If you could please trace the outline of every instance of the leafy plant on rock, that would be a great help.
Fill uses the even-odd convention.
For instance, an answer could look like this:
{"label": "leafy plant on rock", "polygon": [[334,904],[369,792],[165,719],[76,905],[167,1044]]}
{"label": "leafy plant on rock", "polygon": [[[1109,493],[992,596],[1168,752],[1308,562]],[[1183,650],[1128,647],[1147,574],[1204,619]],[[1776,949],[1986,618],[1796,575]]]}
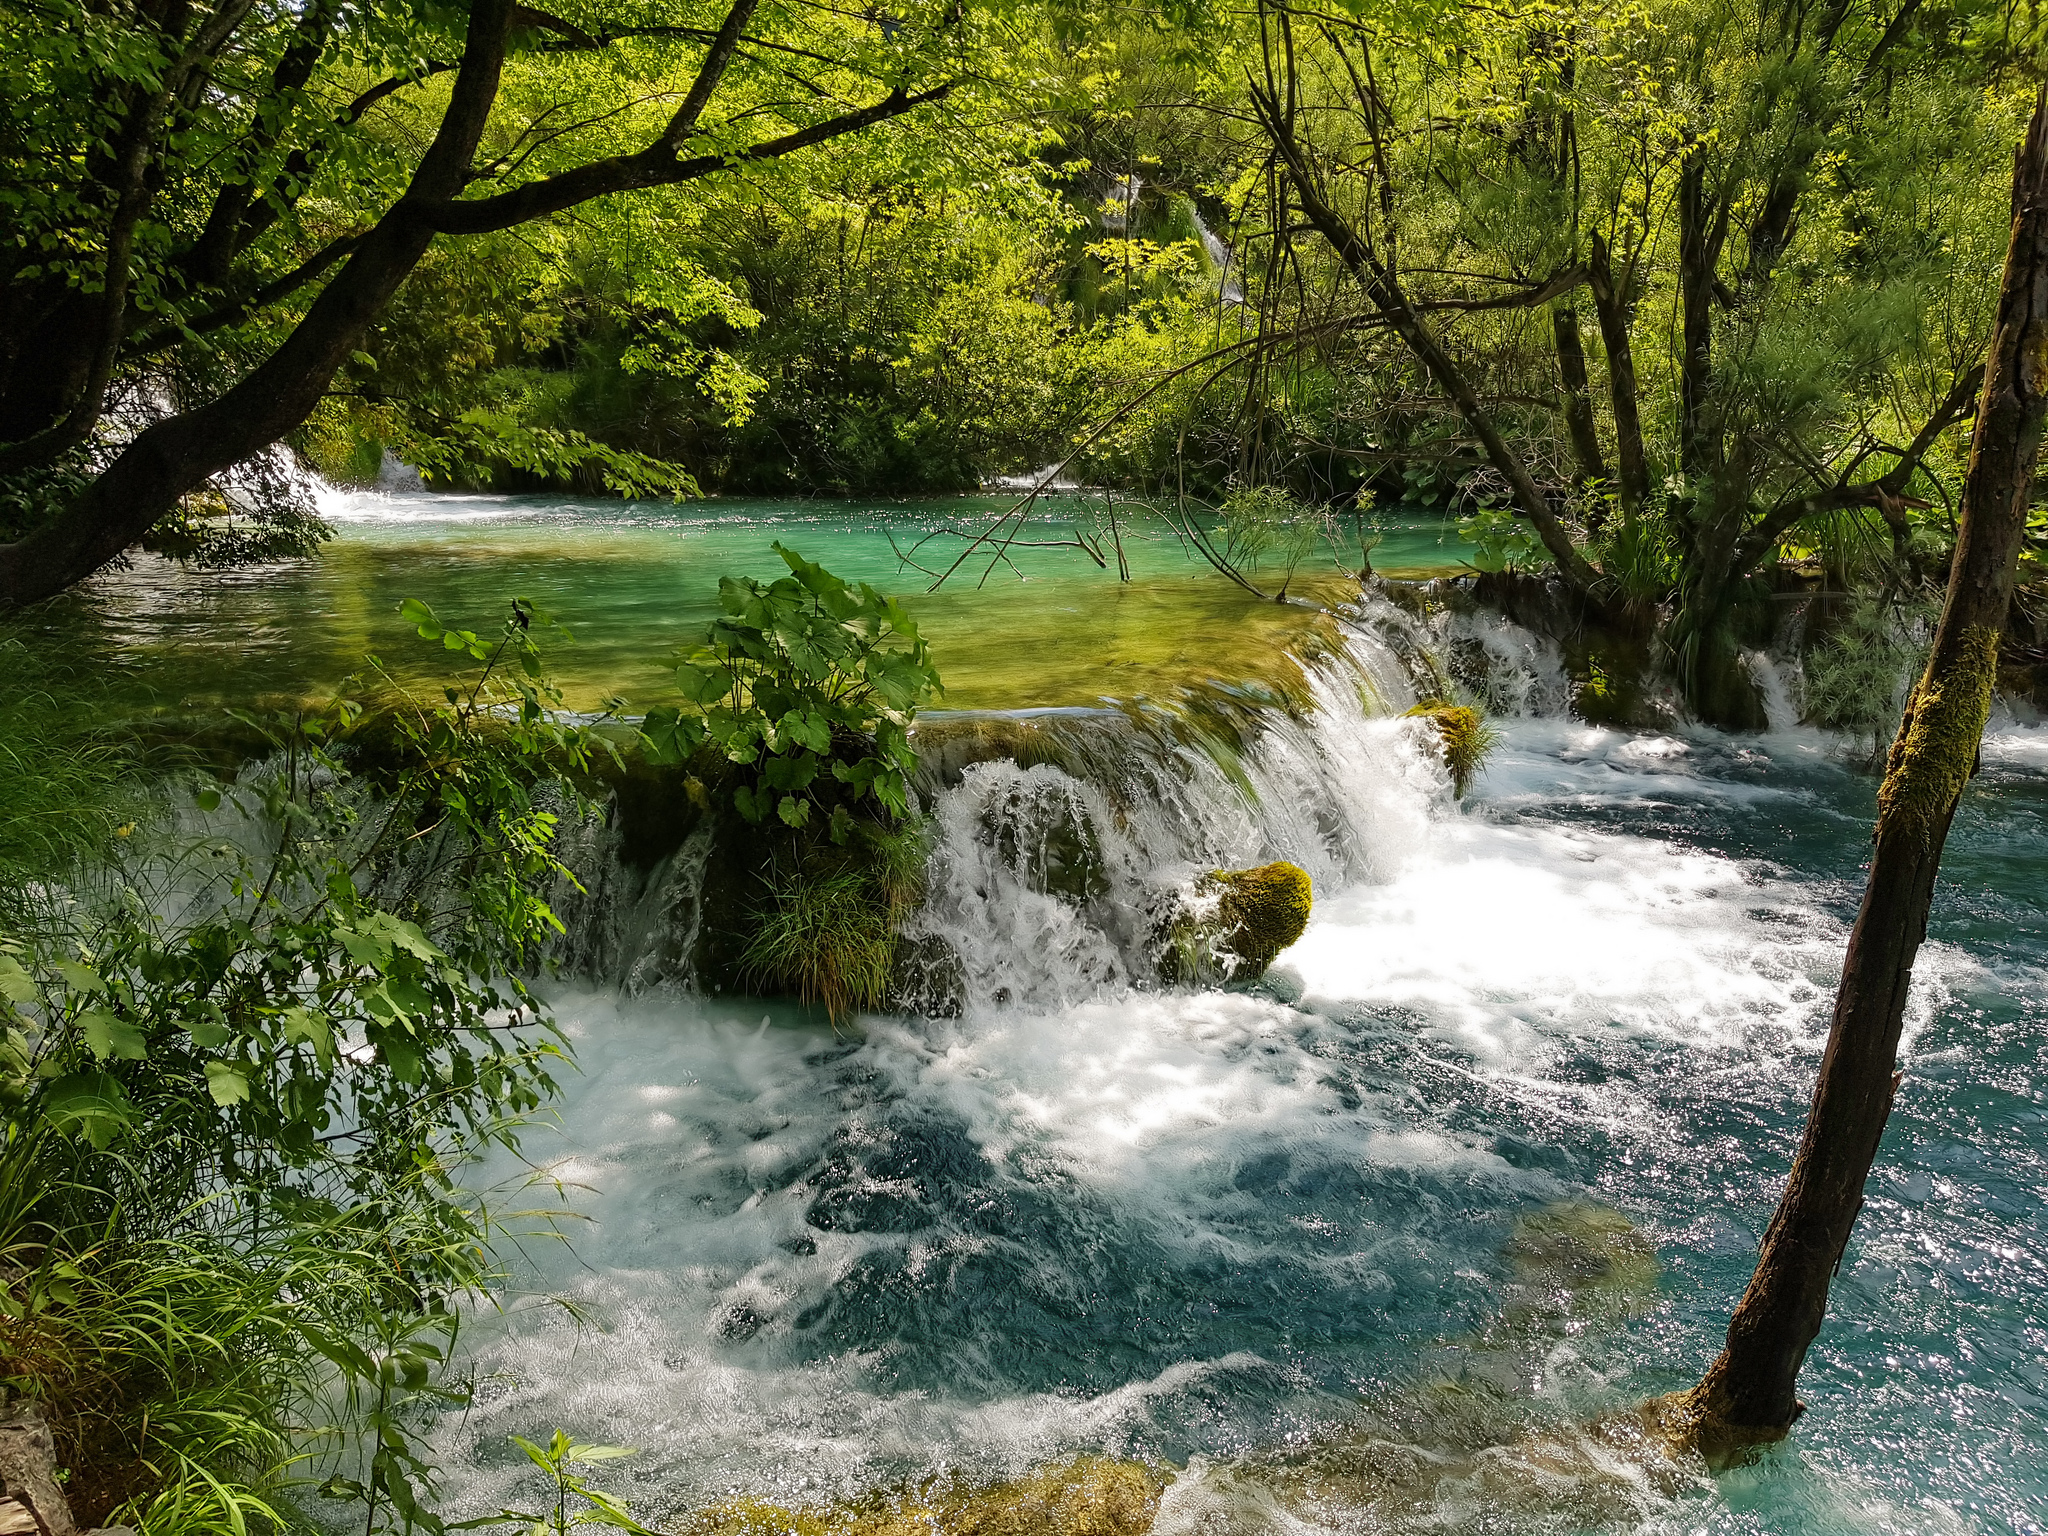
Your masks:
{"label": "leafy plant on rock", "polygon": [[866,584],[852,585],[779,543],[774,546],[792,573],[767,585],[741,576],[719,582],[724,615],[709,625],[704,644],[680,658],[674,675],[689,708],[650,710],[642,731],[655,761],[678,761],[707,743],[740,771],[731,802],[745,820],[758,824],[774,816],[793,829],[811,828],[821,818],[835,844],[847,840],[856,811],[870,811],[890,822],[909,815],[908,777],[917,763],[907,733],[918,709],[943,688],[917,626],[897,602]]}

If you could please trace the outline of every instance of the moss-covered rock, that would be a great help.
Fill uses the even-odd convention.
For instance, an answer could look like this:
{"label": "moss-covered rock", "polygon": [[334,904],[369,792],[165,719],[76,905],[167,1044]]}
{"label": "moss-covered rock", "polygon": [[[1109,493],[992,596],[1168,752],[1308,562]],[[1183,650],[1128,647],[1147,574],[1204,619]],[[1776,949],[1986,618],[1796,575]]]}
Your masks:
{"label": "moss-covered rock", "polygon": [[682,1536],[1138,1536],[1151,1528],[1166,1479],[1160,1468],[1099,1456],[1081,1456],[1066,1464],[990,1485],[969,1488],[935,1481],[855,1506],[792,1509],[753,1499],[731,1500],[683,1519],[676,1527]]}
{"label": "moss-covered rock", "polygon": [[1197,878],[1191,890],[1178,897],[1161,926],[1160,968],[1164,979],[1183,984],[1254,979],[1263,974],[1277,955],[1301,937],[1311,912],[1312,890],[1309,874],[1290,862],[1280,861],[1242,871],[1212,871]]}

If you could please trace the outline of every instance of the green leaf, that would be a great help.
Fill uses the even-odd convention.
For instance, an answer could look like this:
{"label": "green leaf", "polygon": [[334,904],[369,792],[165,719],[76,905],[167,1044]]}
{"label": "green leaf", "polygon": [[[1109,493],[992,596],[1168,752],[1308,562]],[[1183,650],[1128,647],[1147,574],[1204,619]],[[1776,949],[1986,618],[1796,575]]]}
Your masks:
{"label": "green leaf", "polygon": [[39,1000],[39,990],[33,978],[12,956],[0,954],[0,998],[17,1005],[25,1005]]}
{"label": "green leaf", "polygon": [[778,814],[783,821],[794,828],[800,828],[808,824],[810,812],[810,801],[800,800],[793,796],[785,795],[778,806]]}
{"label": "green leaf", "polygon": [[628,1457],[638,1454],[637,1448],[608,1445],[577,1445],[572,1448],[567,1459],[573,1462],[596,1462]]}
{"label": "green leaf", "polygon": [[184,1022],[184,1026],[195,1043],[205,1049],[217,1049],[228,1042],[232,1033],[225,1023],[207,1017],[188,1017]]}
{"label": "green leaf", "polygon": [[107,984],[97,972],[81,963],[70,961],[59,961],[55,967],[72,991],[84,993],[103,993],[107,991]]}
{"label": "green leaf", "polygon": [[96,1148],[103,1150],[121,1133],[135,1124],[135,1113],[120,1082],[104,1071],[87,1071],[68,1074],[53,1081],[45,1091],[42,1107],[51,1124],[60,1131],[80,1135]]}
{"label": "green leaf", "polygon": [[349,955],[359,964],[381,969],[391,959],[391,945],[383,935],[353,931],[347,928],[336,927],[335,936]]}
{"label": "green leaf", "polygon": [[333,1041],[332,1030],[326,1019],[302,1006],[293,1006],[284,1010],[279,1016],[283,1038],[288,1043],[304,1042],[311,1044],[323,1065],[331,1063],[333,1056]]}
{"label": "green leaf", "polygon": [[142,1030],[133,1023],[103,1010],[91,1010],[80,1015],[77,1023],[88,1048],[97,1059],[103,1061],[112,1056],[127,1060],[144,1060],[148,1054]]}
{"label": "green leaf", "polygon": [[400,605],[400,614],[406,622],[414,625],[421,638],[431,640],[441,638],[444,630],[430,606],[417,598],[407,598]]}
{"label": "green leaf", "polygon": [[223,1108],[247,1102],[250,1097],[250,1086],[245,1073],[225,1063],[215,1061],[206,1063],[205,1072],[209,1092],[215,1104]]}
{"label": "green leaf", "polygon": [[723,667],[701,665],[694,662],[685,662],[678,665],[675,675],[678,689],[687,701],[702,708],[719,702],[729,696],[733,688],[733,680],[730,673]]}

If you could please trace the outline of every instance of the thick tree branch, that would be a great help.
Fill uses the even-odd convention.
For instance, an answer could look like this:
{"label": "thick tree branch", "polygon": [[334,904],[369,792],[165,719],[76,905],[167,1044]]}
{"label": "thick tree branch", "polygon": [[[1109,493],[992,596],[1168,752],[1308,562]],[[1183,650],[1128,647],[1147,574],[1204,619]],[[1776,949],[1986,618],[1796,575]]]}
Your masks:
{"label": "thick tree branch", "polygon": [[778,138],[728,153],[680,159],[660,150],[660,141],[636,154],[605,159],[486,198],[446,203],[420,213],[435,233],[476,234],[503,229],[617,192],[680,184],[735,166],[772,160],[861,130],[899,116],[951,93],[949,82],[913,93],[898,88],[880,101]]}
{"label": "thick tree branch", "polygon": [[129,341],[121,350],[124,361],[155,354],[190,336],[204,334],[236,324],[299,290],[332,268],[360,245],[364,236],[355,234],[333,240],[297,267],[239,299],[229,301],[201,315],[174,326],[166,326]]}

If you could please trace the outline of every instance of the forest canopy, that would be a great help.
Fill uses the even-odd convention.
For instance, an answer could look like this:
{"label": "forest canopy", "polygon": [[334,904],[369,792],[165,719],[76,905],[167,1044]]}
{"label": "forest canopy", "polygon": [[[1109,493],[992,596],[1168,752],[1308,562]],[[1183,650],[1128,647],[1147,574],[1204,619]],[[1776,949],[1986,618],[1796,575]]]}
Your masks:
{"label": "forest canopy", "polygon": [[1895,595],[1925,586],[1944,561],[2004,233],[2004,170],[2028,95],[2033,40],[2020,13],[1974,3],[1408,6],[1301,11],[1280,3],[1149,10],[949,2],[866,14],[802,4],[602,11],[237,3],[210,10],[9,4],[0,15],[10,107],[0,159],[10,217],[0,274],[0,599],[14,606],[60,590],[138,544],[205,565],[311,550],[323,531],[270,444],[344,483],[416,468],[431,485],[641,495],[945,492],[1055,461],[1102,483],[1210,500],[1273,486],[1313,503],[1419,502],[1473,519],[1483,563],[1545,566],[1592,618],[1664,638],[1694,708],[1727,725],[1760,718],[1737,662],[1777,566],[1817,560],[1838,580]]}

